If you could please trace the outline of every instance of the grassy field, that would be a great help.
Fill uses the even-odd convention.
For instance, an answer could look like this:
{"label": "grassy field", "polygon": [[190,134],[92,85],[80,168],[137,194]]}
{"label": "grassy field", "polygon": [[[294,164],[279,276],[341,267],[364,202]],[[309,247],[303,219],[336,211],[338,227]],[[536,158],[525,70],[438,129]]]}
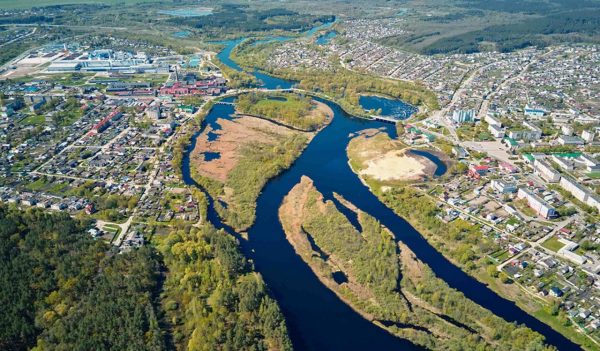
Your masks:
{"label": "grassy field", "polygon": [[600,172],[592,172],[587,174],[588,177],[594,179],[600,179]]}
{"label": "grassy field", "polygon": [[556,252],[562,248],[565,245],[560,242],[559,242],[557,237],[556,236],[552,236],[551,238],[542,243],[542,246],[548,249]]}
{"label": "grassy field", "polygon": [[73,4],[96,4],[119,5],[129,5],[138,3],[151,2],[159,2],[159,0],[34,0],[36,1],[28,0],[23,1],[11,0],[0,0],[0,9],[22,9],[34,7],[39,7],[56,5]]}
{"label": "grassy field", "polygon": [[43,125],[45,122],[45,116],[41,115],[31,115],[21,120],[20,123],[27,125],[32,125],[36,126],[39,125]]}

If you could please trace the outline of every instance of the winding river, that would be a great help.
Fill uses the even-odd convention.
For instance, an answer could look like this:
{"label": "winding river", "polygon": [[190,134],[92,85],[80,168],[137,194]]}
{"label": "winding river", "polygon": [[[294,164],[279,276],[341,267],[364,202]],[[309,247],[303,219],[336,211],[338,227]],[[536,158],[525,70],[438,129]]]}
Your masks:
{"label": "winding river", "polygon": [[[349,134],[368,128],[384,128],[392,137],[396,137],[394,125],[356,118],[348,115],[337,105],[331,102],[318,99],[331,107],[334,112],[333,122],[315,137],[295,163],[279,176],[269,181],[258,199],[255,224],[248,230],[248,240],[241,240],[242,249],[247,256],[252,259],[281,307],[286,318],[294,347],[299,350],[422,350],[422,348],[392,335],[363,318],[340,300],[334,293],[324,286],[288,243],[278,218],[278,208],[283,198],[300,179],[303,174],[312,178],[317,188],[328,199],[333,199],[332,192],[337,192],[361,209],[377,218],[416,254],[418,258],[430,266],[437,276],[472,300],[506,320],[524,324],[545,336],[548,343],[562,350],[580,350],[579,346],[522,310],[513,303],[501,297],[484,285],[471,277],[450,262],[434,248],[409,224],[378,200],[349,168],[345,149],[349,141]],[[215,105],[208,115],[203,125],[214,123],[216,119],[233,113],[233,105]],[[190,152],[195,145],[197,132],[184,156],[182,169],[185,184],[198,186],[190,176]],[[266,88],[291,87],[294,83],[254,72]],[[219,55],[220,60],[236,70],[241,68],[229,58],[229,53],[241,40],[226,42],[226,47]],[[209,201],[208,219],[217,227],[232,232],[220,219]]]}

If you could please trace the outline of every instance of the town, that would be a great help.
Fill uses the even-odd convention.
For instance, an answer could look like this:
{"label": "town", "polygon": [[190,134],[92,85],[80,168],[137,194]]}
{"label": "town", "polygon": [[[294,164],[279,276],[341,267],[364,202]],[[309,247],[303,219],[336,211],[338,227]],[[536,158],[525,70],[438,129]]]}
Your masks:
{"label": "town", "polygon": [[[235,53],[243,58],[245,48],[259,54],[253,72],[281,73],[343,69],[395,82],[412,82],[436,96],[440,109],[409,105],[411,117],[386,116],[374,111],[364,116],[395,125],[399,142],[412,148],[433,150],[445,155],[448,174],[409,184],[421,196],[435,203],[435,220],[473,228],[490,243],[469,250],[482,254],[490,278],[518,289],[517,303],[550,306],[549,317],[600,345],[600,48],[599,44],[559,44],[541,48],[530,47],[510,52],[491,51],[457,54],[424,55],[382,44],[384,38],[409,34],[404,17],[387,18],[339,18],[314,35],[281,40],[258,37]],[[169,47],[140,40],[85,35],[74,41],[60,41],[27,50],[0,68],[0,202],[21,208],[31,207],[66,213],[74,218],[90,220],[89,236],[109,243],[122,254],[147,244],[155,232],[168,233],[173,227],[199,227],[206,218],[205,198],[182,180],[181,155],[206,110],[222,98],[257,90],[307,94],[304,89],[268,89],[252,80],[247,84],[232,85],[232,75],[243,81],[245,70],[228,74],[214,52],[204,48],[183,54]],[[19,27],[0,34],[0,44],[29,40],[49,28]],[[460,262],[471,270],[481,269],[472,262]],[[286,101],[286,97],[276,96],[266,100]]]}
{"label": "town", "polygon": [[[89,232],[95,237],[102,237],[125,250],[144,243],[140,230],[147,223],[169,224],[173,221],[193,223],[200,221],[198,204],[173,168],[174,144],[182,127],[194,120],[194,116],[207,101],[227,91],[226,82],[217,68],[206,64],[206,53],[188,56],[177,55],[159,47],[142,47],[136,42],[124,43],[115,38],[113,46],[132,50],[95,49],[87,45],[49,45],[20,58],[4,71],[0,137],[1,150],[0,165],[1,179],[0,198],[3,202],[67,212],[75,216],[88,216],[97,219],[97,226]],[[145,53],[154,52],[156,56]]]}

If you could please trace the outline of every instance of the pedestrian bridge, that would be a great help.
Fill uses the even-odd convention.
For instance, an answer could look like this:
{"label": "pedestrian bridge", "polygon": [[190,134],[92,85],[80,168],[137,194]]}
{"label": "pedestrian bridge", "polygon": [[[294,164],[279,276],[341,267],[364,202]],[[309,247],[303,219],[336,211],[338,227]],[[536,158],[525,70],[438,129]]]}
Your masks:
{"label": "pedestrian bridge", "polygon": [[398,119],[393,117],[390,117],[373,115],[370,117],[374,120],[389,123],[396,124],[398,121]]}

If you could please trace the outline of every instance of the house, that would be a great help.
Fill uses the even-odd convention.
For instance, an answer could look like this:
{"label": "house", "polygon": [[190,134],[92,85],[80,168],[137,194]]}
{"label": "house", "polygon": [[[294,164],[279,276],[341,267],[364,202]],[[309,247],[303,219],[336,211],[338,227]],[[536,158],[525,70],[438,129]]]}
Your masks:
{"label": "house", "polygon": [[500,170],[510,174],[517,173],[518,169],[514,166],[509,163],[505,162],[500,162],[499,164],[499,168]]}
{"label": "house", "polygon": [[499,179],[495,179],[491,181],[491,187],[497,192],[503,194],[509,193],[513,193],[517,191],[517,187],[515,184],[507,182],[503,180]]}
{"label": "house", "polygon": [[564,294],[562,290],[557,287],[554,287],[550,288],[550,295],[554,297],[560,297]]}
{"label": "house", "polygon": [[488,173],[490,168],[488,166],[482,165],[474,165],[470,167],[468,171],[468,175],[473,178],[477,179],[481,178],[481,176],[486,174]]}

